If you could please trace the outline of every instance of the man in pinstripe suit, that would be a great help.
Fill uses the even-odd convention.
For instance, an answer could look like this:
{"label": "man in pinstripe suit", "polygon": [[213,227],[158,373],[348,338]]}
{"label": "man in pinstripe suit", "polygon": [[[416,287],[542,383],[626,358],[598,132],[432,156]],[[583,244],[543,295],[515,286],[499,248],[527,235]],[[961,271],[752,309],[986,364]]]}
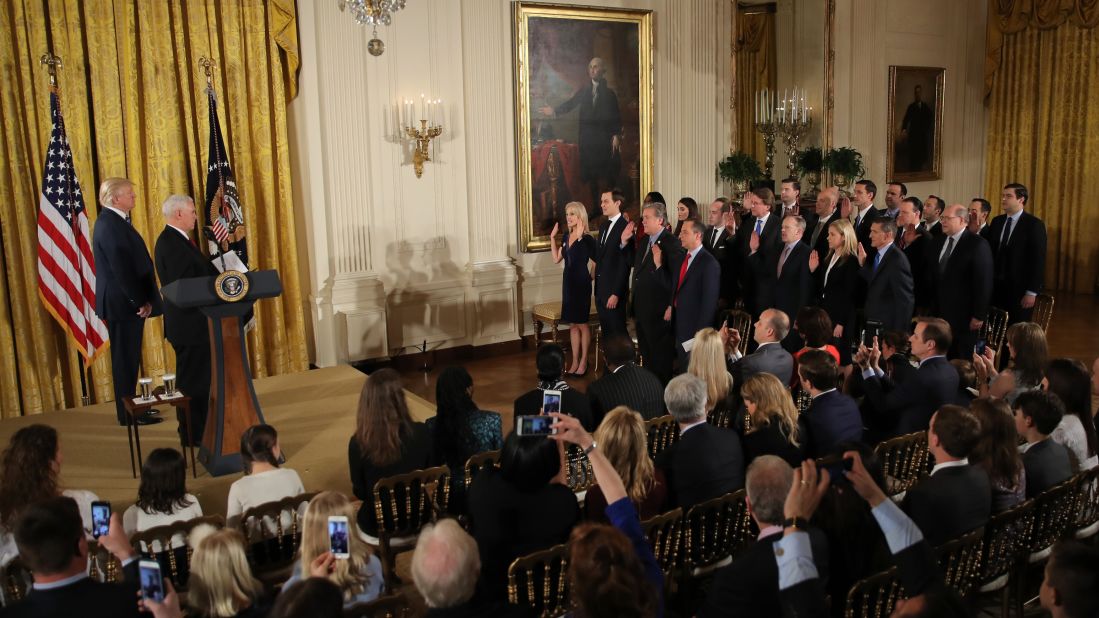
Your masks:
{"label": "man in pinstripe suit", "polygon": [[602,377],[596,380],[589,386],[588,391],[594,424],[598,427],[606,413],[618,406],[623,405],[638,412],[647,420],[664,415],[663,388],[658,378],[648,370],[634,364],[634,344],[628,336],[620,334],[608,338],[604,343],[607,370]]}

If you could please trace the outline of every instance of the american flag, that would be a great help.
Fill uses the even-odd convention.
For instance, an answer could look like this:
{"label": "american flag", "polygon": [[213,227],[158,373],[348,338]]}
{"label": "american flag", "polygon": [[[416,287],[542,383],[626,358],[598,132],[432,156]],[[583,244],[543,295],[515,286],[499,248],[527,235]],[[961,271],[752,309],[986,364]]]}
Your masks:
{"label": "american flag", "polygon": [[57,93],[50,93],[52,128],[44,169],[38,216],[38,264],[39,294],[47,310],[60,324],[87,362],[94,358],[108,338],[105,324],[95,313],[95,269],[90,242],[89,226],[82,195],[73,164],[72,154],[66,134]]}
{"label": "american flag", "polygon": [[[205,205],[210,227],[219,245],[229,240],[229,249],[236,251],[243,263],[248,264],[247,246],[243,233],[243,213],[233,172],[229,162],[217,114],[217,105],[216,96],[212,88],[207,88],[210,126]],[[219,248],[211,248],[211,255],[216,251],[221,252]]]}

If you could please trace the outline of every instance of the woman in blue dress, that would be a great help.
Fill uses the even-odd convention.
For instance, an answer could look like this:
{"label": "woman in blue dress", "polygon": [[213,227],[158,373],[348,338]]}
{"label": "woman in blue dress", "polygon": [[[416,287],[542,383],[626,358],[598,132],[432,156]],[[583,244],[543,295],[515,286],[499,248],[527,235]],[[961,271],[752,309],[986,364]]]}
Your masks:
{"label": "woman in blue dress", "polygon": [[589,234],[586,208],[580,202],[570,202],[565,209],[568,232],[564,247],[559,247],[556,240],[559,227],[556,223],[551,233],[551,251],[555,263],[565,262],[562,284],[562,322],[570,324],[570,337],[572,356],[570,368],[566,371],[566,375],[585,376],[591,335],[588,323],[591,309],[592,283],[590,263],[595,253],[596,242]]}

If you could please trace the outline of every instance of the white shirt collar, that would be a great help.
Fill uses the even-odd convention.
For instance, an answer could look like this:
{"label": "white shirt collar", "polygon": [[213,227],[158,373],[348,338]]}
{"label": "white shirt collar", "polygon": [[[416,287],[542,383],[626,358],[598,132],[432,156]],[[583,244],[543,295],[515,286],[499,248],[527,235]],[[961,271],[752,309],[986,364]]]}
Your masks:
{"label": "white shirt collar", "polygon": [[612,228],[617,221],[622,215],[621,211],[619,213],[608,219],[609,222],[608,231]]}
{"label": "white shirt collar", "polygon": [[167,224],[168,227],[175,230],[191,243],[191,239],[192,240],[188,232],[185,231],[170,224]]}
{"label": "white shirt collar", "polygon": [[1017,223],[1019,218],[1020,218],[1024,211],[1024,210],[1020,209],[1016,214],[1012,215],[1007,215],[1007,218],[1013,220],[1013,228],[1015,223]]}
{"label": "white shirt collar", "polygon": [[955,242],[955,247],[957,244],[960,240],[961,236],[965,233],[966,229],[967,228],[962,228],[960,231],[953,235],[948,237],[949,238],[953,238]]}
{"label": "white shirt collar", "polygon": [[112,206],[106,206],[106,208],[112,211],[124,220],[128,220],[128,214]]}
{"label": "white shirt collar", "polygon": [[870,209],[874,208],[873,203],[869,204],[866,208],[861,210],[857,213],[857,217],[861,220]]}
{"label": "white shirt collar", "polygon": [[700,245],[695,249],[686,253],[689,255],[689,260],[691,263],[704,246]]}
{"label": "white shirt collar", "polygon": [[964,458],[954,461],[950,461],[941,463],[937,463],[931,470],[930,475],[932,476],[939,470],[944,468],[965,466],[969,464],[968,458]]}
{"label": "white shirt collar", "polygon": [[810,397],[812,398],[810,399],[814,400],[824,395],[829,393],[836,392],[838,388],[832,388],[827,390],[823,391],[816,395]]}
{"label": "white shirt collar", "polygon": [[36,582],[32,585],[35,590],[51,590],[61,588],[72,584],[82,580],[88,578],[88,574],[83,571],[64,579],[46,583],[40,583]]}

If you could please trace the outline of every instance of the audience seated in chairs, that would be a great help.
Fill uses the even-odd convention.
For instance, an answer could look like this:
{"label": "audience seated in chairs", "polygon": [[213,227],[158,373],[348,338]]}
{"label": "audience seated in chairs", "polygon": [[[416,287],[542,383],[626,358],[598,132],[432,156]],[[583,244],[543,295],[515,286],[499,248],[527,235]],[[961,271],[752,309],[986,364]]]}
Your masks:
{"label": "audience seated in chairs", "polygon": [[541,437],[521,437],[513,432],[505,440],[498,469],[485,469],[474,479],[468,491],[471,531],[478,544],[483,574],[479,583],[479,602],[505,600],[507,568],[515,558],[565,542],[571,530],[581,515],[575,495],[562,482],[562,458],[557,442]]}
{"label": "audience seated in chairs", "polygon": [[543,395],[544,390],[561,390],[561,411],[579,419],[586,429],[591,431],[595,428],[588,398],[583,392],[572,389],[563,379],[564,371],[564,352],[558,344],[544,344],[536,351],[536,364],[539,383],[538,387],[518,397],[514,403],[514,416],[541,414]]}
{"label": "audience seated in chairs", "polygon": [[797,370],[801,389],[812,397],[812,401],[807,411],[798,417],[799,437],[804,457],[817,459],[833,452],[838,443],[850,441],[861,441],[863,432],[862,421],[856,402],[837,388],[840,378],[840,370],[832,355],[821,350],[808,350],[799,357]]}
{"label": "audience seated in chairs", "polygon": [[786,337],[790,329],[789,317],[782,311],[773,308],[764,310],[753,326],[753,340],[759,345],[752,354],[742,356],[738,348],[743,334],[734,329],[723,329],[721,334],[726,346],[730,372],[733,376],[735,388],[740,386],[747,378],[762,372],[774,374],[782,383],[788,384],[793,373],[793,358],[779,343]]}
{"label": "audience seated in chairs", "polygon": [[293,574],[283,586],[284,591],[313,576],[326,577],[339,587],[345,607],[370,601],[381,595],[384,583],[381,563],[358,533],[351,529],[347,535],[349,557],[345,559],[336,559],[331,552],[329,516],[346,516],[349,523],[355,520],[355,508],[345,495],[337,492],[326,491],[314,496],[305,512],[301,530],[301,545],[299,558],[293,569]]}
{"label": "audience seated in chairs", "polygon": [[264,593],[263,585],[254,577],[246,556],[243,536],[235,529],[227,528],[209,533],[203,537],[203,530],[199,529],[192,533],[191,545],[195,547],[191,562],[191,571],[187,596],[187,604],[192,611],[188,614],[212,618],[258,618],[267,616],[273,600]]}
{"label": "audience seated in chairs", "polygon": [[1049,437],[1063,417],[1063,404],[1056,395],[1033,390],[1019,394],[1012,405],[1016,429],[1026,443],[1020,449],[1026,476],[1026,496],[1030,498],[1037,495],[1069,478],[1072,474],[1069,450]]}
{"label": "audience seated in chairs", "polygon": [[107,535],[99,537],[99,544],[113,554],[123,566],[123,583],[101,583],[87,577],[88,547],[77,502],[70,497],[52,496],[24,507],[14,530],[14,534],[21,558],[33,574],[34,584],[24,599],[5,608],[2,615],[16,618],[50,616],[78,616],[82,618],[113,618],[138,615],[137,599],[138,565],[135,553],[126,536],[117,513],[112,515]]}
{"label": "audience seated in chairs", "polygon": [[880,353],[877,344],[868,349],[862,344],[854,362],[862,369],[864,389],[870,408],[870,418],[866,419],[873,432],[872,442],[927,429],[932,414],[941,407],[955,400],[958,386],[958,374],[944,357],[952,341],[950,325],[938,318],[918,318],[914,333],[909,337],[912,353],[920,362],[915,374],[899,384],[888,378],[880,365]]}
{"label": "audience seated in chairs", "polygon": [[1067,358],[1059,358],[1051,360],[1045,370],[1045,376],[1042,383],[1044,390],[1056,394],[1065,406],[1065,413],[1060,422],[1051,435],[1053,440],[1065,446],[1073,457],[1073,470],[1090,469],[1096,465],[1096,433],[1092,415],[1091,382],[1086,366],[1078,360]]}
{"label": "audience seated in chairs", "polygon": [[747,463],[762,455],[776,455],[791,465],[799,465],[802,459],[798,431],[798,414],[790,394],[785,385],[774,375],[767,373],[759,373],[747,379],[741,388],[740,393],[744,403],[747,427],[742,437],[744,456]]}
{"label": "audience seated in chairs", "polygon": [[[151,451],[142,467],[137,502],[125,511],[122,519],[124,528],[128,536],[156,527],[200,517],[204,514],[197,498],[186,491],[186,464],[183,454],[174,448],[158,448]],[[173,547],[180,545],[173,541]]]}
{"label": "audience seated in chairs", "polygon": [[698,331],[694,338],[687,372],[702,379],[706,385],[707,393],[706,409],[708,420],[717,426],[729,428],[736,409],[733,379],[727,368],[724,352],[724,344],[719,333],[712,328],[705,328]]}
{"label": "audience seated in chairs", "polygon": [[552,438],[562,443],[576,444],[587,453],[595,476],[609,504],[604,511],[611,525],[588,523],[578,526],[572,533],[569,540],[568,582],[573,601],[580,615],[590,618],[616,618],[620,616],[663,617],[663,573],[642,530],[640,521],[621,479],[594,439],[587,433],[576,419],[554,413],[557,434]]}
{"label": "audience seated in chairs", "polygon": [[[760,531],[756,542],[734,558],[732,564],[717,570],[705,602],[697,615],[703,618],[722,616],[779,616],[782,612],[778,595],[778,570],[774,560],[772,543],[783,537],[783,506],[793,478],[793,470],[788,463],[773,455],[762,455],[749,465],[746,476],[747,506]],[[809,528],[812,550],[818,569],[824,570],[828,563],[828,544],[824,534],[816,528]]]}
{"label": "audience seated in chairs", "polygon": [[92,528],[91,503],[99,498],[93,493],[85,490],[61,489],[59,483],[62,461],[62,454],[56,429],[47,425],[34,424],[20,429],[13,434],[2,456],[2,470],[0,474],[0,566],[5,565],[18,555],[14,532],[19,515],[31,504],[49,498],[67,496],[76,502],[86,536],[90,538]]}
{"label": "audience seated in chairs", "polygon": [[464,478],[464,464],[472,455],[500,449],[503,443],[501,417],[497,412],[481,411],[472,399],[473,381],[467,370],[462,367],[447,367],[440,373],[436,385],[436,416],[426,419],[427,428],[432,434],[434,450],[433,461],[449,466],[451,473],[451,491],[450,504],[457,513],[465,510],[464,489],[466,482]]}
{"label": "audience seated in chairs", "polygon": [[243,513],[250,508],[266,503],[301,494],[305,491],[301,480],[297,472],[291,469],[279,467],[279,461],[282,455],[277,433],[274,427],[269,425],[255,425],[246,430],[241,436],[240,450],[245,476],[231,484],[228,495],[227,522],[230,527],[237,526]]}
{"label": "audience seated in chairs", "polygon": [[744,484],[744,459],[739,438],[735,432],[716,427],[706,422],[705,406],[707,398],[705,383],[698,377],[688,374],[682,374],[672,379],[665,390],[665,405],[680,427],[680,439],[660,452],[655,463],[663,472],[668,483],[670,499],[669,507],[681,507],[685,510],[694,505],[741,489]]}
{"label": "audience seated in chairs", "polygon": [[1090,618],[1099,615],[1099,595],[1095,594],[1099,586],[1099,548],[1075,542],[1064,541],[1054,545],[1051,556],[1046,565],[1039,596],[1042,608],[1049,612],[1053,618]]}
{"label": "audience seated in chairs", "polygon": [[980,424],[981,431],[977,442],[969,456],[970,464],[982,467],[988,475],[992,490],[992,514],[1002,512],[1026,500],[1026,476],[1019,450],[1019,435],[1009,406],[1004,400],[981,397],[973,401],[969,408]]}
{"label": "audience seated in chairs", "polygon": [[[639,414],[621,405],[608,414],[595,432],[595,439],[601,451],[615,469],[626,488],[627,494],[642,519],[648,519],[661,513],[667,497],[667,490],[663,472],[655,467],[647,452],[647,427]],[[587,519],[599,522],[606,522],[605,510],[608,505],[602,489],[598,484],[587,490],[584,502]]]}
{"label": "audience seated in chairs", "polygon": [[427,605],[426,618],[470,618],[487,615],[506,616],[516,613],[502,603],[479,605],[474,600],[481,564],[476,541],[453,519],[443,519],[435,523],[426,525],[421,531],[412,557],[411,572],[415,586]]}
{"label": "audience seated in chairs", "polygon": [[358,406],[355,432],[349,440],[348,455],[350,474],[354,495],[362,501],[357,517],[359,529],[371,536],[379,536],[373,490],[379,479],[430,467],[433,462],[434,445],[431,432],[425,424],[413,422],[409,413],[399,374],[394,369],[385,368],[376,371],[367,378],[361,391]]}
{"label": "audience seated in chairs", "polygon": [[635,356],[634,345],[631,339],[625,334],[616,334],[605,339],[603,345],[605,351],[606,367],[604,374],[589,385],[587,393],[589,398],[593,424],[598,427],[606,413],[619,406],[625,406],[639,413],[647,421],[664,415],[663,388],[658,378],[646,368],[637,366],[634,361]]}
{"label": "audience seated in chairs", "polygon": [[936,547],[986,524],[991,512],[992,492],[989,478],[983,467],[971,464],[967,459],[978,441],[982,429],[976,417],[967,409],[954,405],[945,405],[932,417],[928,434],[928,448],[935,461],[931,474],[906,492],[902,507],[920,529],[928,543]]}
{"label": "audience seated in chairs", "polygon": [[996,351],[991,348],[986,348],[984,355],[974,354],[973,361],[978,380],[978,386],[981,396],[989,396],[1006,399],[1010,405],[1020,393],[1040,388],[1048,357],[1048,348],[1045,333],[1040,326],[1031,322],[1018,322],[1008,327],[1005,339],[1008,352],[1008,368],[998,373],[995,366]]}

